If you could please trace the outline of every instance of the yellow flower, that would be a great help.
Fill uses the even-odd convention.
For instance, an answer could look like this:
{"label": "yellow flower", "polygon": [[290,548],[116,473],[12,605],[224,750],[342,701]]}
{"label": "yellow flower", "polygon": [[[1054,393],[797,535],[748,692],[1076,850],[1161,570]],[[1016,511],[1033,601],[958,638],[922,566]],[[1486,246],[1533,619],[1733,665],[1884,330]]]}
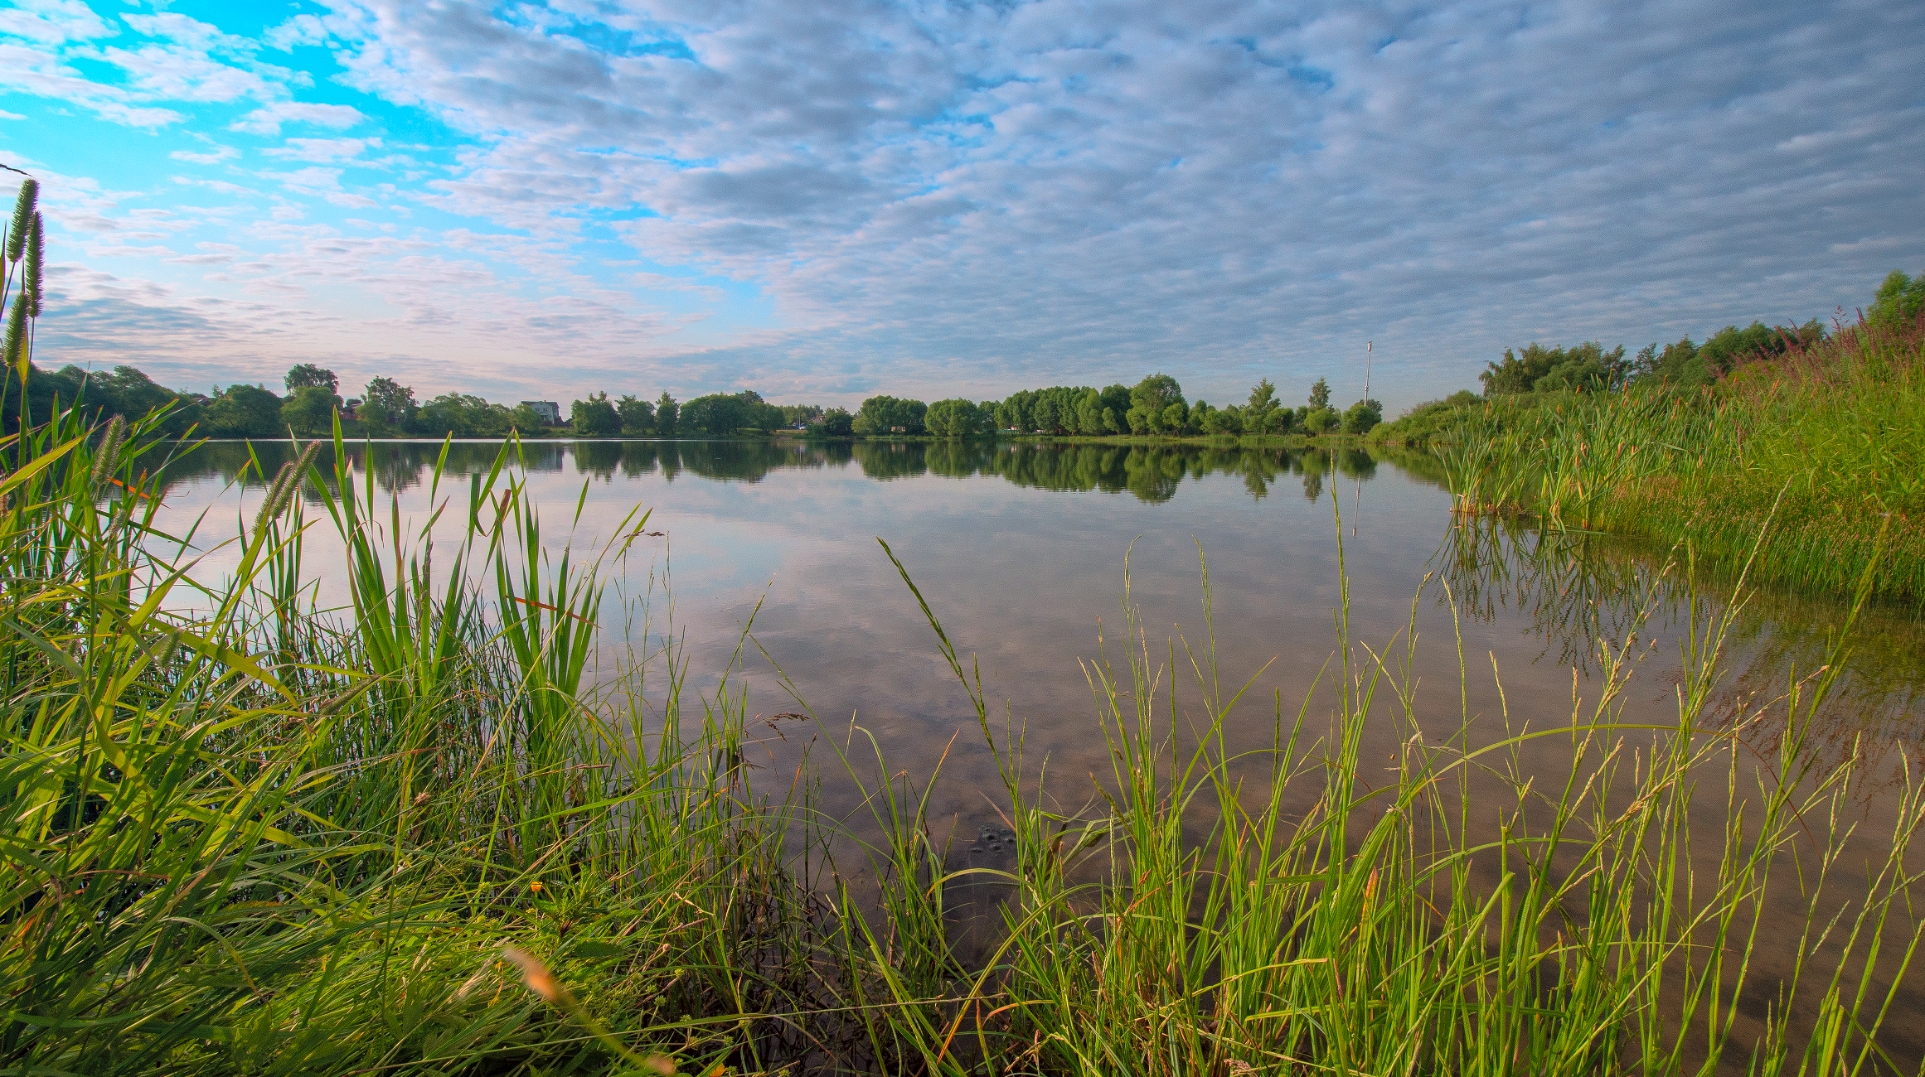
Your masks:
{"label": "yellow flower", "polygon": [[539,893],[543,888],[543,884],[538,880],[530,883],[529,887],[531,891]]}

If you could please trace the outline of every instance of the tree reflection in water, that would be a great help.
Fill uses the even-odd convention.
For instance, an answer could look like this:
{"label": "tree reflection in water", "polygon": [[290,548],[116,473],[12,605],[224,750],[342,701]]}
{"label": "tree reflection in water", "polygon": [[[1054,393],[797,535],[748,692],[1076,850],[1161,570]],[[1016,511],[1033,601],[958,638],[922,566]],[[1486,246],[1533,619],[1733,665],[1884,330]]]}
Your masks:
{"label": "tree reflection in water", "polygon": [[[1238,476],[1254,500],[1266,497],[1279,477],[1302,476],[1306,496],[1315,501],[1331,473],[1362,481],[1373,476],[1379,460],[1371,452],[1242,448],[1237,446],[1074,444],[1070,443],[953,441],[949,442],[647,441],[528,441],[521,446],[522,463],[529,471],[556,472],[572,467],[579,474],[602,481],[659,473],[671,480],[683,470],[712,480],[758,482],[776,470],[858,466],[866,478],[884,481],[928,474],[958,478],[993,475],[1020,486],[1063,492],[1127,493],[1147,503],[1173,500],[1182,481],[1219,473]],[[271,475],[293,454],[286,443],[207,442],[170,465],[168,477],[173,483],[217,478],[258,486],[262,472]],[[441,442],[376,442],[374,462],[376,483],[385,492],[398,492],[420,484],[444,451]],[[455,442],[448,444],[444,475],[484,474],[494,461],[498,442]],[[346,448],[358,471],[364,464],[368,446],[354,443]]]}

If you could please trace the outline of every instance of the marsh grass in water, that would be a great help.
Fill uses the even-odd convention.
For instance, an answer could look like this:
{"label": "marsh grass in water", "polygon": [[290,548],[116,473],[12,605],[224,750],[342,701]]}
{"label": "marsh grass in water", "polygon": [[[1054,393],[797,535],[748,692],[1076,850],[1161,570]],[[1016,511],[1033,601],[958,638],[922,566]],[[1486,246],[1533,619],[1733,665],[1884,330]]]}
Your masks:
{"label": "marsh grass in water", "polygon": [[[737,658],[701,691],[673,647],[640,654],[606,684],[591,682],[589,657],[639,511],[603,549],[548,554],[510,444],[489,470],[445,486],[440,462],[426,478],[435,512],[466,519],[459,540],[431,543],[336,439],[276,471],[220,585],[200,578],[180,536],[159,533],[153,475],[175,446],[147,424],[87,430],[67,415],[6,442],[0,538],[5,716],[0,1069],[12,1073],[1405,1073],[1876,1073],[1913,1065],[1887,1046],[1891,1009],[1918,941],[1905,862],[1925,807],[1908,791],[1849,901],[1819,900],[1846,846],[1850,768],[1812,772],[1795,722],[1761,761],[1727,732],[1700,729],[1729,618],[1695,627],[1675,726],[1627,727],[1618,714],[1628,651],[1604,648],[1605,690],[1576,713],[1547,716],[1520,700],[1504,738],[1420,728],[1403,637],[1375,650],[1349,635],[1347,592],[1336,608],[1331,722],[1223,682],[1209,639],[1157,649],[1134,619],[1086,669],[1113,764],[1076,811],[1044,796],[1018,724],[995,721],[972,664],[924,611],[997,756],[1013,857],[1009,870],[960,869],[919,777],[833,737],[835,779],[866,783],[871,821],[849,828],[817,810],[808,763],[761,796],[749,785],[750,714]],[[958,950],[950,895],[971,880],[1001,888],[1003,924],[981,956]],[[331,527],[348,553],[345,593],[321,600],[302,569],[303,535]],[[1232,753],[1226,731],[1253,709],[1276,731],[1268,750]],[[1785,687],[1794,711],[1808,715],[1836,676],[1837,662]],[[1762,909],[1804,908],[1802,939],[1760,939]],[[1518,770],[1519,749],[1548,742],[1569,752],[1564,773]],[[1400,727],[1390,771],[1363,751],[1367,721]],[[1764,946],[1794,955],[1795,977],[1760,983],[1751,965]],[[1708,833],[1689,824],[1707,798],[1725,823]]]}
{"label": "marsh grass in water", "polygon": [[1733,568],[1749,563],[1752,577],[1848,594],[1870,567],[1873,594],[1916,605],[1925,595],[1925,326],[1860,322],[1816,343],[1801,343],[1780,356],[1743,365],[1712,388],[1683,391],[1635,382],[1623,392],[1501,397],[1459,411],[1439,450],[1460,512],[1533,515],[1558,529],[1610,531],[1691,546],[1699,555]]}

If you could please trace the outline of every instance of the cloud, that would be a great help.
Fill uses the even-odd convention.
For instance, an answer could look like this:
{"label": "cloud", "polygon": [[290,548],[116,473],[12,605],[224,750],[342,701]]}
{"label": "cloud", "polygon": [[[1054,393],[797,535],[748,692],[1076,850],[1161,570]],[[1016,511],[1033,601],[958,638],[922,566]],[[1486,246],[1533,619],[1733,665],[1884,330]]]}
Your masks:
{"label": "cloud", "polygon": [[[1034,0],[1025,4],[808,6],[777,0],[657,0],[644,14],[610,5],[330,0],[261,36],[313,70],[270,68],[219,27],[169,13],[126,17],[153,44],[97,52],[129,72],[124,85],[98,83],[33,37],[0,43],[0,83],[130,121],[170,122],[198,102],[259,100],[230,130],[265,137],[301,123],[358,136],[290,138],[262,152],[303,166],[261,175],[280,187],[242,254],[177,245],[170,256],[286,315],[271,340],[230,325],[236,349],[398,356],[460,389],[547,378],[553,390],[659,386],[682,393],[749,383],[792,395],[893,391],[983,396],[1034,384],[1107,382],[1163,368],[1212,401],[1238,396],[1267,374],[1293,399],[1321,375],[1346,399],[1361,391],[1363,341],[1377,342],[1374,391],[1394,407],[1469,384],[1484,360],[1526,340],[1646,343],[1761,317],[1800,319],[1862,301],[1887,269],[1925,267],[1925,113],[1914,72],[1925,66],[1925,7],[1861,2],[1821,9],[1784,0],[1625,5],[1605,0],[1157,4],[1144,0]],[[333,205],[390,228],[411,205],[455,215],[464,227],[350,239],[316,232]],[[286,100],[310,75],[382,98],[381,109]],[[372,186],[357,183],[374,147],[419,155]],[[68,227],[144,228],[103,203]],[[531,348],[570,357],[566,366],[526,372]],[[192,164],[223,151],[175,151]]]}
{"label": "cloud", "polygon": [[204,153],[181,150],[173,151],[168,154],[171,159],[206,165],[210,165],[240,157],[240,152],[235,148],[227,146],[216,146],[212,151]]}
{"label": "cloud", "polygon": [[263,150],[269,156],[321,163],[340,161],[357,157],[365,150],[371,147],[377,148],[382,144],[379,138],[360,139],[356,138],[333,139],[289,138],[284,146]]}
{"label": "cloud", "polygon": [[91,110],[105,118],[128,126],[154,127],[172,124],[183,117],[175,110],[131,104],[138,99],[123,88],[98,83],[88,79],[58,56],[38,48],[0,41],[0,87],[38,96],[71,102]]}
{"label": "cloud", "polygon": [[0,33],[48,44],[59,44],[72,41],[83,41],[112,35],[115,31],[80,0],[17,0],[13,8],[0,12]]}
{"label": "cloud", "polygon": [[231,130],[259,134],[278,134],[285,123],[305,123],[323,127],[338,129],[351,127],[367,119],[360,111],[350,106],[329,104],[283,101],[255,109],[230,125]]}

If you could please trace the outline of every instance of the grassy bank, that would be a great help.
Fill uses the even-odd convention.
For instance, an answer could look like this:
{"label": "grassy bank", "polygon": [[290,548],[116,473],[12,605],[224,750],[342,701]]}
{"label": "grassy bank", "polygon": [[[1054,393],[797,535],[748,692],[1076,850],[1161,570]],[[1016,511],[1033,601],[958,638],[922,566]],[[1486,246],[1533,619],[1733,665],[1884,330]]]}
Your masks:
{"label": "grassy bank", "polygon": [[[370,1074],[901,1073],[1172,1074],[1697,1072],[1722,1065],[1758,1073],[1882,1073],[1898,1066],[1887,1022],[1918,939],[1903,860],[1925,815],[1919,795],[1903,795],[1842,898],[1822,884],[1845,850],[1851,771],[1810,773],[1796,721],[1755,756],[1724,729],[1699,729],[1726,622],[1697,626],[1675,727],[1632,730],[1617,720],[1626,652],[1606,649],[1604,692],[1573,712],[1519,700],[1510,737],[1474,744],[1452,729],[1422,730],[1397,651],[1353,642],[1338,602],[1331,716],[1221,685],[1209,650],[1165,652],[1131,624],[1087,670],[1113,763],[1090,807],[1070,812],[1035,790],[1044,765],[984,699],[969,660],[929,621],[999,760],[1016,868],[964,873],[918,781],[832,737],[831,777],[870,784],[869,815],[843,830],[813,811],[807,767],[758,794],[744,763],[752,714],[736,669],[691,672],[671,654],[641,654],[600,685],[588,673],[625,546],[550,556],[507,445],[495,470],[450,490],[430,476],[431,500],[467,526],[432,547],[336,444],[312,447],[280,473],[230,541],[235,569],[215,587],[157,530],[150,477],[177,443],[60,422],[0,443],[5,850],[0,1069],[14,1073]],[[957,883],[998,888],[1005,927],[987,960],[966,964],[951,946]],[[310,528],[334,529],[347,551],[345,592],[318,596],[301,555]],[[1535,744],[1569,745],[1567,770],[1519,772],[1514,753]],[[1270,750],[1232,756],[1224,731],[1256,722],[1276,730]],[[1760,938],[1760,909],[1796,911],[1803,938]],[[1365,757],[1366,718],[1398,728],[1395,758]],[[1825,692],[1829,673],[1791,686],[1794,714]],[[1694,809],[1730,823],[1693,829]]]}
{"label": "grassy bank", "polygon": [[1734,568],[1750,560],[1752,578],[1848,593],[1871,565],[1873,594],[1912,603],[1925,600],[1925,331],[1859,325],[1781,356],[1741,366],[1711,387],[1682,390],[1638,381],[1619,392],[1498,397],[1469,406],[1435,409],[1391,425],[1384,438],[1430,442],[1444,458],[1462,511],[1532,514],[1555,528],[1604,530],[1689,546],[1697,555]]}

